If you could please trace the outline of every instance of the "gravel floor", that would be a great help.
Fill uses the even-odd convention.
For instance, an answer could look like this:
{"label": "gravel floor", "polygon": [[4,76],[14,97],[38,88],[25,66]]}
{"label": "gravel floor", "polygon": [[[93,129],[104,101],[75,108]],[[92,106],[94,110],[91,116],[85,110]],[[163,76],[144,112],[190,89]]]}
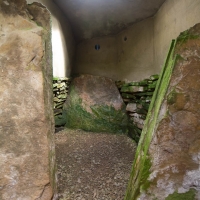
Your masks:
{"label": "gravel floor", "polygon": [[90,133],[79,130],[73,130],[67,129],[56,133],[56,152],[58,172],[58,195],[60,200],[123,200],[124,198],[127,185],[136,148],[136,144],[131,139],[126,136],[101,133]]}

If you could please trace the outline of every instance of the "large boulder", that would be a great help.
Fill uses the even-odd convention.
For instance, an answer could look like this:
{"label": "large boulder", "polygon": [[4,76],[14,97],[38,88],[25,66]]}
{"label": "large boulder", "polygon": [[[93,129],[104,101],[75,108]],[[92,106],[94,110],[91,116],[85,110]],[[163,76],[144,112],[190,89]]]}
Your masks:
{"label": "large boulder", "polygon": [[200,110],[200,24],[197,25],[181,34],[176,41],[173,41],[162,73],[152,100],[137,151],[125,200],[187,200],[193,200],[200,199]]}
{"label": "large boulder", "polygon": [[0,200],[34,200],[32,199],[48,200],[52,199],[55,187],[55,175],[54,126],[52,98],[52,75],[51,52],[51,39],[50,14],[46,8],[39,3],[35,3],[28,6],[25,0],[9,0],[5,1],[0,1]]}
{"label": "large boulder", "polygon": [[119,133],[127,133],[127,128],[128,120],[125,108],[125,105],[115,84],[111,79],[103,77],[90,75],[81,75],[75,78],[74,78],[70,86],[69,95],[67,100],[64,105],[63,117],[66,119],[66,126],[70,128],[82,129],[88,131],[102,132]]}

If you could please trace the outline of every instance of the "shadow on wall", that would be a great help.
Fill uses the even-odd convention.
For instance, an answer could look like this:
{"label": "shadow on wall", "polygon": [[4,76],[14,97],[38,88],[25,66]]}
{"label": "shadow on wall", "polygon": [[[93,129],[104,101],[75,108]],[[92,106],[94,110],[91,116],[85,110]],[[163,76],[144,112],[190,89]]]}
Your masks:
{"label": "shadow on wall", "polygon": [[74,49],[75,43],[71,28],[66,18],[62,12],[57,6],[56,4],[51,1],[47,0],[27,0],[28,3],[39,2],[46,6],[51,13],[52,17],[52,41],[53,61],[53,76],[60,77],[66,77],[70,76],[71,72],[72,63],[74,54]]}

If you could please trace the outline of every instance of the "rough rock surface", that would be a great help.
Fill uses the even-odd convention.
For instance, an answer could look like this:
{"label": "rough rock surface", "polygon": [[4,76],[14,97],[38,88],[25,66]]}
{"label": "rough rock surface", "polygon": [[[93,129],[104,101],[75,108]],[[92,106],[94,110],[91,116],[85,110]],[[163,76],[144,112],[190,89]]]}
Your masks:
{"label": "rough rock surface", "polygon": [[115,84],[111,79],[103,77],[90,75],[81,75],[75,78],[74,78],[70,86],[69,96],[63,108],[64,110],[63,115],[66,120],[66,126],[70,128],[77,128],[89,131],[99,132],[122,133],[127,133],[127,128],[128,120],[125,108],[125,105]]}
{"label": "rough rock surface", "polygon": [[171,199],[181,200],[185,199],[190,200],[200,199],[200,173],[199,169],[200,165],[200,90],[200,24],[182,33],[172,45],[166,61],[165,67],[156,91],[154,97],[153,103],[151,104],[147,119],[137,151],[132,173],[126,197],[126,200],[134,199],[147,200],[173,200]]}
{"label": "rough rock surface", "polygon": [[37,3],[27,6],[25,0],[6,0],[0,2],[0,200],[32,200],[34,199],[49,200],[53,197],[54,167],[53,113],[52,106],[52,76],[51,53],[50,30],[50,14],[41,4]]}
{"label": "rough rock surface", "polygon": [[117,135],[104,133],[90,133],[79,130],[74,130],[66,129],[56,134],[56,155],[58,170],[58,188],[59,200],[123,200],[124,198],[126,189],[135,152],[136,144],[131,139],[124,135]]}

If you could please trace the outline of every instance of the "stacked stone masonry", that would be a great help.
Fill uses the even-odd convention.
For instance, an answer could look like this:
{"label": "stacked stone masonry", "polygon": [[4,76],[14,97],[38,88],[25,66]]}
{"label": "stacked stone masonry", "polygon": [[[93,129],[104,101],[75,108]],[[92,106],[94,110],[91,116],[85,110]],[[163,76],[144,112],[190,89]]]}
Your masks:
{"label": "stacked stone masonry", "polygon": [[53,79],[53,88],[54,104],[54,115],[57,116],[62,114],[62,111],[63,105],[66,100],[68,93],[68,91],[71,80],[70,78],[65,77],[61,78],[55,77]]}
{"label": "stacked stone masonry", "polygon": [[126,111],[128,112],[129,120],[129,135],[137,142],[138,142],[142,131],[149,107],[157,82],[159,75],[153,75],[146,79],[145,79],[139,82],[132,82],[126,83],[122,81],[116,81],[116,84],[126,105]]}

